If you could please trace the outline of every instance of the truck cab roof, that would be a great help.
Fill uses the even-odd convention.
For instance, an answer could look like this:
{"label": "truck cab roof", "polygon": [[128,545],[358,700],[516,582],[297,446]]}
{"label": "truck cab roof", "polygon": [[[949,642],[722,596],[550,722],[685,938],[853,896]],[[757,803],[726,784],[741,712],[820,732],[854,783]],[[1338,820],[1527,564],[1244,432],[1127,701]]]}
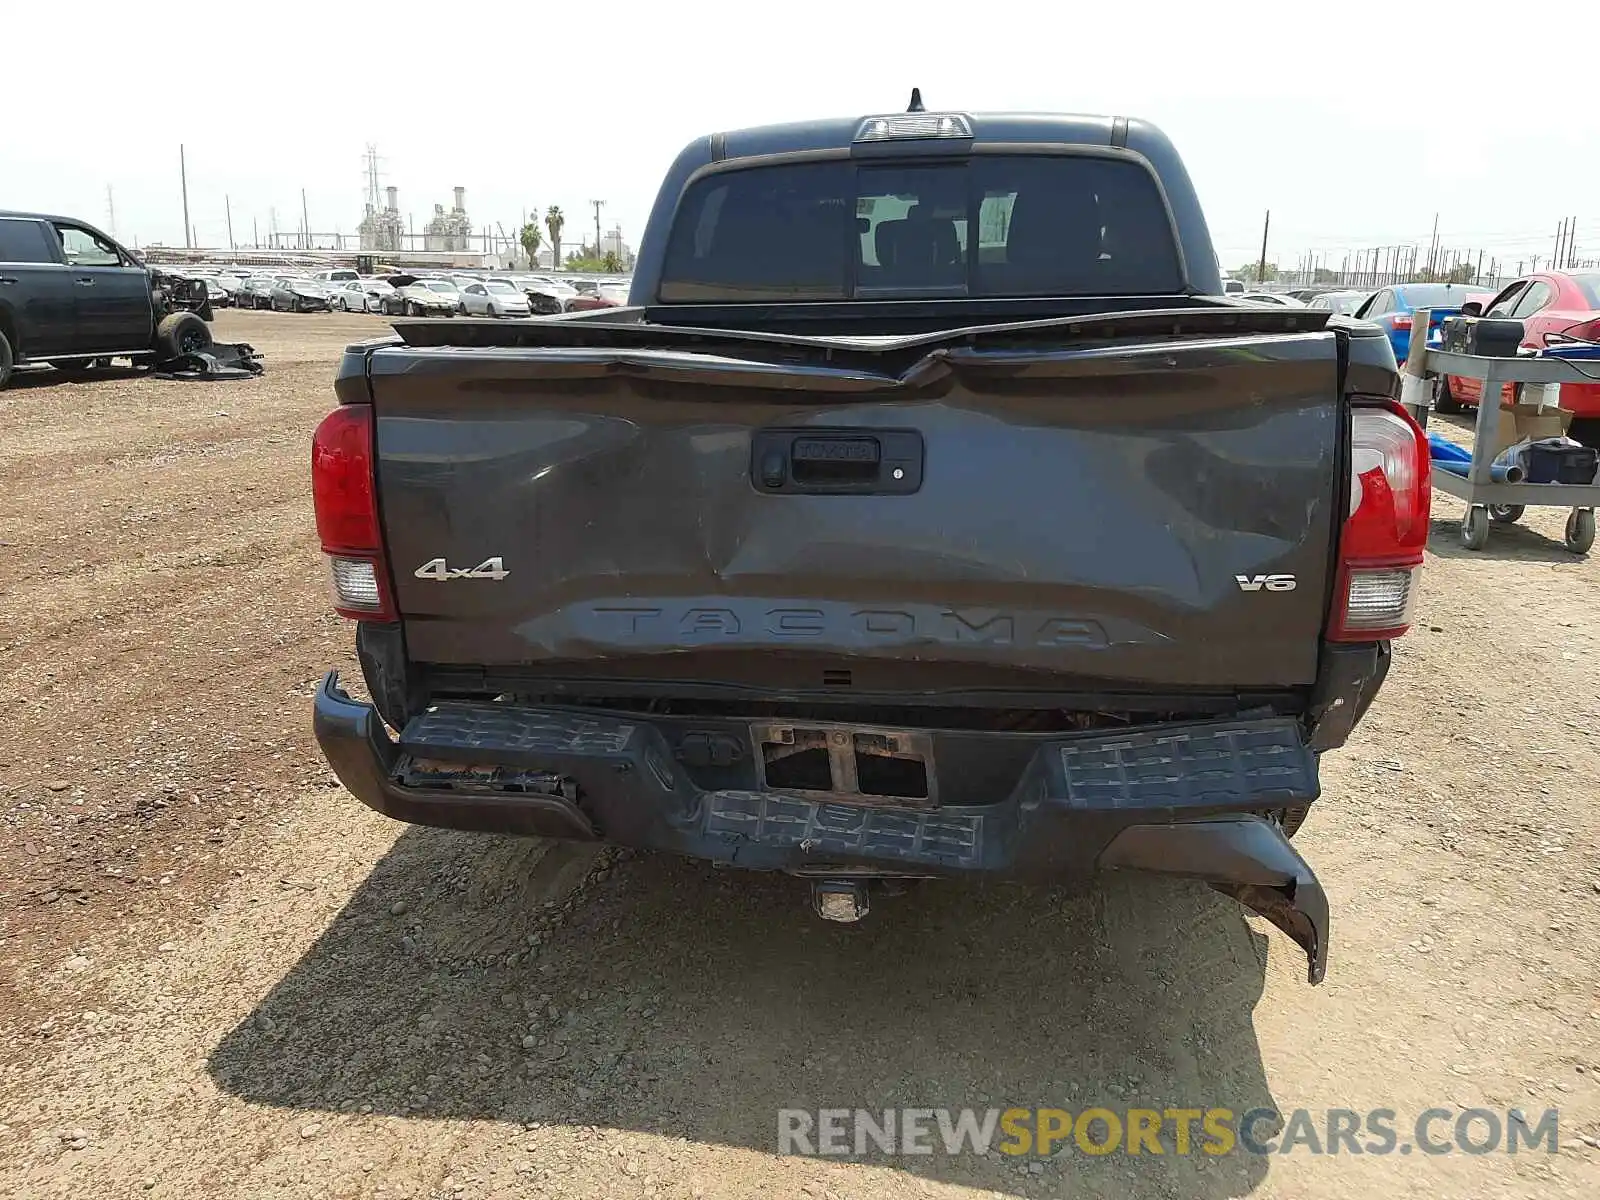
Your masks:
{"label": "truck cab roof", "polygon": [[632,303],[650,305],[674,303],[661,295],[674,222],[688,217],[687,192],[710,175],[772,166],[843,162],[882,167],[982,161],[994,156],[1081,156],[1141,166],[1153,178],[1171,228],[1179,260],[1180,292],[1192,295],[1218,295],[1222,287],[1207,226],[1189,176],[1172,144],[1157,127],[1141,119],[1107,115],[1026,113],[975,113],[948,111],[868,114],[722,131],[698,138],[682,149],[663,182],[648,222],[633,280]]}

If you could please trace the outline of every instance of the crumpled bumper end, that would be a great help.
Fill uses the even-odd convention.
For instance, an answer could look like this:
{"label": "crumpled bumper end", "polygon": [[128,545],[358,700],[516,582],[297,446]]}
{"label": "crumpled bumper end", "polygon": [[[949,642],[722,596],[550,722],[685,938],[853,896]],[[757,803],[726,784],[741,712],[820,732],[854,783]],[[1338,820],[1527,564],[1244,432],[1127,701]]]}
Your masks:
{"label": "crumpled bumper end", "polygon": [[1130,826],[1117,835],[1100,855],[1100,867],[1128,869],[1200,879],[1272,922],[1306,952],[1309,984],[1323,981],[1327,965],[1329,914],[1327,897],[1310,867],[1275,823],[1259,816],[1243,815],[1209,820]]}
{"label": "crumpled bumper end", "polygon": [[313,729],[325,757],[340,782],[359,800],[382,815],[410,823],[455,829],[576,840],[596,840],[595,828],[568,795],[535,791],[441,790],[408,786],[394,777],[400,752],[373,705],[351,698],[340,685],[337,671],[330,671],[318,687],[313,710]]}

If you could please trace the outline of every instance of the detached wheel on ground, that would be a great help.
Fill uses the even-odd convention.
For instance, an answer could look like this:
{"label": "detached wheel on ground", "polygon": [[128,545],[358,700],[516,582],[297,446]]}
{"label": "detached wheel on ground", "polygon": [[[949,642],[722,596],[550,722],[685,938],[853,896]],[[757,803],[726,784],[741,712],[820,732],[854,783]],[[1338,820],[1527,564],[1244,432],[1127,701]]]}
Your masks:
{"label": "detached wheel on ground", "polygon": [[211,330],[197,314],[190,312],[171,313],[159,323],[156,333],[156,348],[161,359],[171,359],[206,350],[214,343]]}
{"label": "detached wheel on ground", "polygon": [[1569,515],[1565,528],[1565,547],[1574,554],[1583,555],[1588,553],[1594,543],[1596,531],[1595,513],[1593,509],[1573,509]]}
{"label": "detached wheel on ground", "polygon": [[1489,514],[1486,506],[1476,505],[1469,508],[1461,527],[1461,543],[1467,548],[1473,550],[1481,550],[1487,545],[1490,527]]}
{"label": "detached wheel on ground", "polygon": [[1496,523],[1511,524],[1520,520],[1525,512],[1525,505],[1517,504],[1506,504],[1502,505],[1488,505],[1490,519]]}

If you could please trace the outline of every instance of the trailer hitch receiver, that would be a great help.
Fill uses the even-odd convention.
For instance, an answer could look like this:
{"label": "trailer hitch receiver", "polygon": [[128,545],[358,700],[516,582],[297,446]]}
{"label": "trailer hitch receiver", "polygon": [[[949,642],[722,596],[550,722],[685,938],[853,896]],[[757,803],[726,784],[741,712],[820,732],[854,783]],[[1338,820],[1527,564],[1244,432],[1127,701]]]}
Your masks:
{"label": "trailer hitch receiver", "polygon": [[812,902],[815,912],[825,920],[844,923],[854,923],[860,921],[871,910],[866,883],[858,880],[815,880],[812,885]]}

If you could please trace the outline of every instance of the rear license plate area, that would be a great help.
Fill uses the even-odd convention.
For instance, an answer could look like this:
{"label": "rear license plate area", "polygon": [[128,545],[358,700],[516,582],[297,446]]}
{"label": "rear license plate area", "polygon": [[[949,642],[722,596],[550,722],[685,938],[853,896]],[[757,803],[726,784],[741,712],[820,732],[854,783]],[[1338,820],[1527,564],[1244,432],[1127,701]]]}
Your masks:
{"label": "rear license plate area", "polygon": [[932,808],[938,806],[931,737],[927,733],[814,723],[800,724],[757,723],[751,727],[761,788],[770,792],[786,792],[844,803],[902,808]]}

